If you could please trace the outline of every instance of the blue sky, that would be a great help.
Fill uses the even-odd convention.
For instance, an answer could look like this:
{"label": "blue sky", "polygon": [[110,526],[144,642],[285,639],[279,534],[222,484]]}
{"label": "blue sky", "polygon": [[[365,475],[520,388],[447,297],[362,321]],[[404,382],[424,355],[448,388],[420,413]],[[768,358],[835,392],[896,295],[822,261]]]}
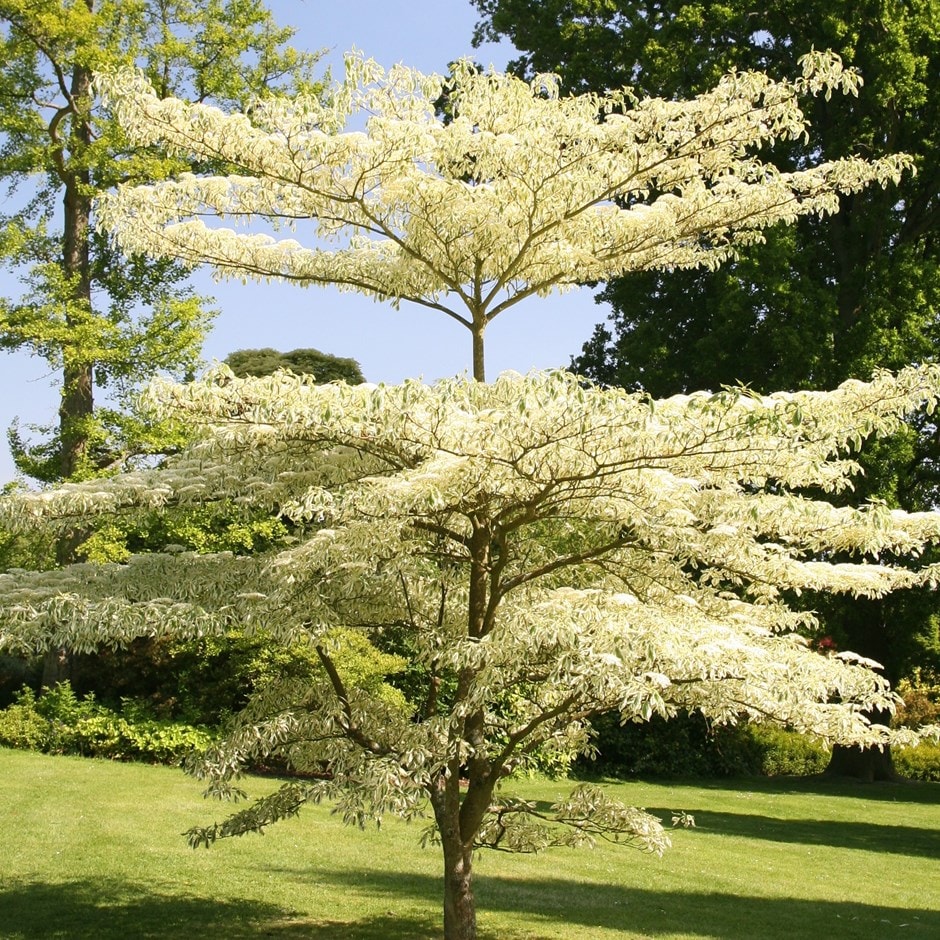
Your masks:
{"label": "blue sky", "polygon": [[[419,375],[428,381],[470,370],[470,333],[443,315],[405,303],[398,311],[363,297],[326,288],[301,288],[291,285],[243,285],[232,282],[214,283],[205,272],[197,272],[193,278],[199,292],[213,296],[220,314],[203,350],[206,360],[221,359],[234,349],[269,346],[283,350],[313,346],[326,352],[358,359],[368,380],[392,382]],[[512,46],[500,44],[473,50],[470,42],[477,15],[467,0],[268,0],[278,22],[298,28],[294,44],[307,50],[326,49],[323,64],[341,77],[343,54],[354,46],[386,67],[402,62],[428,72],[445,72],[448,62],[465,54],[502,69],[513,54]],[[594,301],[591,291],[585,289],[565,295],[530,299],[497,318],[487,331],[487,372],[492,377],[504,370],[524,371],[566,365],[606,314]],[[0,352],[0,429],[5,430],[17,415],[22,423],[54,423],[57,403],[56,376],[50,376],[43,360]],[[0,441],[0,483],[15,475],[5,441]],[[17,290],[10,277],[0,275],[0,293]]]}

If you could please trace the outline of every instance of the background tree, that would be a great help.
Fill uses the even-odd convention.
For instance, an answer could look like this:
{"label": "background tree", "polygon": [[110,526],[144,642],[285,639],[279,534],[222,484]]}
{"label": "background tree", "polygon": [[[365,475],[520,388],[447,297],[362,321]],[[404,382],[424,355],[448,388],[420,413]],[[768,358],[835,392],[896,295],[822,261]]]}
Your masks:
{"label": "background tree", "polygon": [[365,381],[357,361],[350,358],[339,357],[311,348],[301,348],[285,352],[280,352],[271,348],[237,350],[226,356],[224,361],[238,377],[271,375],[280,369],[287,370],[299,375],[313,375],[320,384],[338,380],[346,381],[350,384],[359,384]]}
{"label": "background tree", "polygon": [[[24,295],[0,301],[0,346],[12,350],[25,349],[47,360],[62,375],[58,426],[51,437],[32,447],[16,428],[10,436],[19,470],[45,481],[87,475],[144,452],[178,443],[173,436],[163,440],[122,410],[130,390],[159,370],[182,376],[193,373],[212,313],[186,283],[186,271],[171,263],[123,256],[93,231],[93,197],[122,181],[155,179],[187,167],[179,158],[170,159],[157,148],[138,149],[130,145],[92,88],[93,70],[131,64],[141,66],[161,95],[184,94],[230,107],[243,107],[275,86],[313,91],[309,70],[315,58],[286,46],[293,30],[277,27],[265,6],[256,0],[166,0],[129,3],[110,0],[2,0],[0,6],[0,172],[12,197],[0,220],[0,259],[23,277]],[[95,406],[95,387],[108,391],[110,407]]]}
{"label": "background tree", "polygon": [[[888,0],[828,3],[825,12],[802,0],[759,6],[745,0],[726,3],[563,2],[533,3],[528,0],[474,0],[482,15],[478,37],[509,37],[523,53],[513,66],[524,74],[557,70],[566,88],[597,89],[629,82],[648,95],[687,95],[708,86],[725,68],[760,68],[774,75],[789,74],[801,54],[812,48],[831,48],[861,72],[864,82],[857,97],[817,98],[808,108],[813,140],[776,145],[770,158],[781,170],[854,152],[876,155],[899,151],[911,154],[919,171],[880,191],[871,189],[842,198],[838,215],[801,219],[796,226],[768,230],[765,243],[742,248],[738,258],[716,270],[638,273],[608,282],[598,298],[613,305],[609,324],[599,325],[572,366],[601,382],[645,389],[656,395],[743,382],[754,388],[828,388],[850,377],[867,377],[875,367],[895,368],[936,358],[940,288],[940,97],[933,77],[940,71],[940,40],[935,3]],[[830,605],[827,618],[839,642],[881,661],[894,681],[916,664],[940,657],[936,608],[929,598],[897,597],[884,602]],[[938,435],[935,421],[919,421],[915,429],[867,453],[863,492],[909,508],[936,506]],[[866,775],[891,773],[890,763],[874,752],[860,766],[834,765]]]}
{"label": "background tree", "polygon": [[[836,391],[759,397],[741,390],[652,401],[644,395],[587,387],[567,373],[504,376],[489,385],[466,379],[395,386],[325,385],[285,374],[239,381],[226,369],[193,386],[155,385],[149,395],[156,418],[185,421],[196,434],[191,450],[161,467],[0,501],[0,523],[11,528],[60,531],[101,513],[121,517],[229,499],[259,509],[274,505],[298,527],[296,541],[264,555],[161,553],[133,557],[124,565],[76,565],[48,573],[18,572],[0,576],[0,650],[61,644],[78,650],[150,636],[217,637],[236,624],[315,652],[321,673],[268,684],[253,698],[219,747],[193,768],[217,795],[233,795],[241,769],[272,756],[319,777],[291,781],[222,822],[190,831],[194,846],[257,829],[294,813],[307,801],[334,800],[347,822],[434,814],[427,837],[440,843],[443,857],[444,932],[448,940],[469,940],[477,934],[471,869],[477,847],[524,851],[609,837],[661,853],[669,843],[658,819],[581,786],[550,810],[511,798],[498,785],[540,750],[567,752],[587,746],[587,719],[615,708],[629,722],[695,708],[717,723],[749,716],[844,742],[885,743],[893,732],[869,724],[862,711],[893,703],[887,684],[863,659],[817,654],[793,632],[813,625],[813,615],[788,608],[786,594],[812,588],[874,597],[901,586],[937,581],[936,568],[816,561],[820,551],[907,554],[940,537],[940,513],[903,514],[875,505],[852,510],[794,494],[812,484],[833,492],[848,486],[856,464],[840,457],[870,432],[889,433],[915,408],[940,397],[940,368],[845,385]],[[407,634],[425,683],[409,700],[384,694],[386,683],[353,684],[339,665],[349,653],[349,630],[372,644],[391,631]]]}

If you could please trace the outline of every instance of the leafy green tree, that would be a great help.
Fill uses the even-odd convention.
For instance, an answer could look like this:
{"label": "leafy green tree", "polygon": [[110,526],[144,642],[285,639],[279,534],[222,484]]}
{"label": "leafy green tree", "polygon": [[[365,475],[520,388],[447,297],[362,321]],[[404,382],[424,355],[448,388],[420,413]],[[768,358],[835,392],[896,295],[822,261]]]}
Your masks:
{"label": "leafy green tree", "polygon": [[[0,300],[0,348],[28,351],[45,359],[61,375],[58,425],[51,437],[32,447],[16,427],[10,438],[21,471],[45,481],[90,475],[145,453],[178,445],[179,437],[170,429],[152,429],[135,420],[125,408],[129,391],[159,370],[183,376],[193,373],[212,312],[186,283],[187,272],[173,263],[123,256],[93,229],[93,198],[123,181],[159,179],[188,165],[156,148],[133,148],[102,103],[93,85],[93,71],[127,65],[140,66],[162,95],[185,94],[231,107],[244,107],[274,86],[313,90],[308,73],[314,58],[285,46],[293,31],[276,26],[269,11],[257,0],[1,0],[0,5],[0,173],[12,196],[0,218],[0,260],[20,275],[25,289],[20,297]],[[95,388],[108,392],[110,405],[96,407]]]}
{"label": "leafy green tree", "polygon": [[[857,97],[818,98],[808,107],[813,139],[776,145],[770,159],[783,170],[853,152],[875,155],[901,151],[911,154],[918,171],[883,190],[870,189],[841,199],[838,215],[802,219],[795,227],[767,229],[765,243],[742,248],[736,259],[716,270],[642,272],[609,282],[598,297],[613,305],[609,323],[600,325],[573,362],[574,369],[603,383],[642,388],[657,396],[742,382],[760,391],[776,388],[829,388],[848,378],[865,378],[875,370],[935,359],[940,337],[937,314],[940,286],[940,98],[935,78],[940,72],[940,40],[936,4],[925,0],[866,0],[819,5],[793,0],[759,8],[747,0],[720,3],[559,0],[474,0],[483,18],[477,29],[479,38],[509,37],[523,53],[513,66],[527,75],[540,70],[557,71],[568,88],[597,89],[628,82],[644,93],[668,96],[696,93],[728,67],[764,69],[771,74],[788,74],[805,50],[830,47],[861,72],[864,82]],[[828,609],[830,622],[841,643],[881,661],[894,681],[924,657],[939,655],[936,608],[928,598],[897,598],[884,602],[850,604]],[[920,420],[916,429],[867,454],[863,492],[909,508],[936,505],[938,435],[935,421]],[[890,774],[890,764],[873,752],[860,773]]]}
{"label": "leafy green tree", "polygon": [[365,381],[357,361],[350,358],[339,357],[311,348],[299,348],[285,353],[270,348],[238,350],[229,354],[224,361],[238,377],[270,375],[280,369],[288,370],[300,375],[313,375],[320,384],[341,379],[351,384],[358,384]]}
{"label": "leafy green tree", "polygon": [[812,138],[776,145],[770,157],[783,170],[856,152],[874,156],[898,152],[910,153],[918,170],[893,185],[842,197],[838,215],[802,219],[794,228],[768,230],[766,243],[743,248],[740,259],[712,271],[643,273],[610,283],[601,297],[614,303],[613,330],[601,326],[575,365],[601,381],[646,389],[656,395],[741,381],[758,388],[830,387],[850,376],[865,378],[877,367],[895,368],[934,356],[938,340],[936,311],[940,297],[940,97],[934,80],[940,69],[936,4],[927,0],[833,0],[823,12],[805,0],[788,0],[758,9],[748,0],[719,3],[564,0],[474,0],[484,17],[477,30],[481,37],[509,37],[523,54],[514,65],[526,74],[542,71],[559,72],[564,87],[581,90],[633,85],[639,93],[672,97],[699,93],[728,68],[761,69],[775,76],[794,74],[799,58],[812,48],[831,48],[865,80],[857,96],[819,97],[807,106]]}

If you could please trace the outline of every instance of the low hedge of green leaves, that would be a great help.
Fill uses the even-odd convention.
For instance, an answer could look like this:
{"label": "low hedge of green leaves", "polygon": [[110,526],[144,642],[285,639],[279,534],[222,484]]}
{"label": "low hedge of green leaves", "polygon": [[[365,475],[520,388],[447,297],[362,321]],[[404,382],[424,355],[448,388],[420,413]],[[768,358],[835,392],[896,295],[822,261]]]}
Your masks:
{"label": "low hedge of green leaves", "polygon": [[940,746],[933,744],[923,743],[914,748],[897,749],[892,752],[895,769],[903,776],[911,779],[935,782],[940,782]]}
{"label": "low hedge of green leaves", "polygon": [[[616,715],[606,715],[596,721],[598,755],[594,761],[582,760],[577,769],[624,777],[725,777],[746,775],[803,776],[824,772],[830,756],[822,745],[812,738],[769,725],[709,726],[700,715],[682,715],[668,721],[657,719],[645,724],[620,725]],[[178,763],[190,754],[203,752],[213,741],[213,732],[205,727],[155,717],[147,705],[124,699],[119,712],[98,702],[93,694],[78,697],[67,682],[37,695],[27,687],[17,693],[14,703],[0,711],[0,746],[54,753],[162,763]],[[915,748],[895,749],[892,756],[898,773],[911,779],[940,782],[940,745],[922,744]],[[539,766],[542,773],[558,770]]]}
{"label": "low hedge of green leaves", "polygon": [[159,763],[177,763],[190,754],[204,751],[214,738],[206,728],[151,717],[141,706],[126,701],[120,714],[100,704],[90,695],[79,698],[66,682],[37,696],[29,687],[19,691],[13,704],[0,712],[0,745],[58,754],[68,754]]}
{"label": "low hedge of green leaves", "polygon": [[[810,737],[770,725],[709,726],[701,715],[681,715],[669,720],[656,719],[645,724],[620,725],[617,715],[604,715],[595,722],[597,758],[579,763],[579,770],[621,777],[663,777],[706,778],[748,775],[781,776],[806,776],[825,772],[830,754],[820,742]],[[896,772],[907,778],[928,781],[940,781],[940,746],[924,743],[914,748],[892,749]]]}
{"label": "low hedge of green leaves", "polygon": [[829,753],[820,742],[810,737],[792,732],[770,725],[753,725],[746,728],[744,732],[754,743],[759,756],[759,765],[756,772],[766,776],[805,776],[824,772],[829,761]]}
{"label": "low hedge of green leaves", "polygon": [[655,715],[649,722],[620,724],[619,713],[608,713],[592,720],[597,752],[595,760],[579,764],[581,770],[596,770],[613,776],[666,777],[723,777],[760,772],[760,754],[752,739],[738,727],[710,726],[701,714],[681,714],[668,720]]}

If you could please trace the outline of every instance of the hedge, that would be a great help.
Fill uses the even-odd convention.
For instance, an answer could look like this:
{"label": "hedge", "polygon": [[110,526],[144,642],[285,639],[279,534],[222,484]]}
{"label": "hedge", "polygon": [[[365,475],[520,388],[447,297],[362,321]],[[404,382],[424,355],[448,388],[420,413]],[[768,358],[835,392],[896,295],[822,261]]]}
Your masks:
{"label": "hedge", "polygon": [[120,714],[96,702],[93,696],[77,697],[68,683],[62,683],[38,696],[29,688],[19,691],[13,704],[0,711],[0,745],[58,754],[70,754],[126,760],[137,760],[161,763],[177,763],[190,754],[206,750],[213,740],[213,734],[205,728],[149,717],[140,706],[128,703],[124,712]]}

